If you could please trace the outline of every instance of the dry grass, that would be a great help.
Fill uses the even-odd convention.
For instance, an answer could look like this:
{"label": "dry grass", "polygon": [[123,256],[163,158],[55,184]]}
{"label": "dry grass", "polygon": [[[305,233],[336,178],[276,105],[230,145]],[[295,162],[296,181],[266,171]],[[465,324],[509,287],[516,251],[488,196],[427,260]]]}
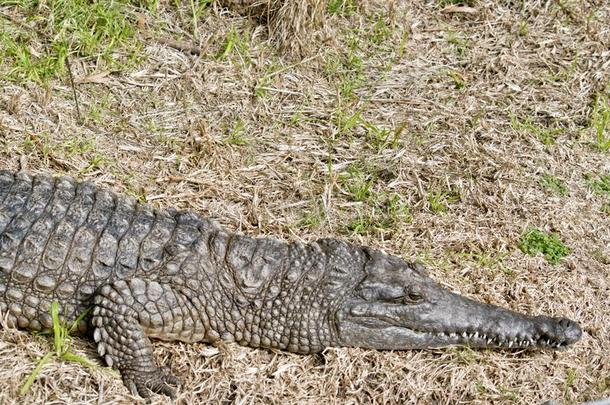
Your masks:
{"label": "dry grass", "polygon": [[326,23],[326,14],[327,0],[221,0],[218,4],[242,14],[252,16],[256,18],[267,26],[271,40],[275,43],[279,50],[287,56],[305,57],[310,55],[323,40],[322,32],[329,29]]}
{"label": "dry grass", "polygon": [[[536,403],[551,398],[567,404],[610,396],[610,314],[608,310],[610,247],[610,197],[590,180],[610,173],[610,156],[598,144],[592,120],[595,100],[609,96],[610,7],[607,2],[561,1],[482,1],[469,2],[471,9],[453,6],[451,1],[400,1],[393,7],[327,15],[327,22],[337,33],[333,42],[300,62],[283,58],[267,40],[267,33],[247,17],[213,8],[200,13],[195,36],[187,5],[160,2],[155,12],[140,11],[139,29],[151,29],[153,37],[167,37],[196,43],[203,53],[197,57],[146,39],[138,67],[114,72],[98,58],[72,58],[83,122],[79,124],[68,79],[52,81],[48,87],[0,81],[0,167],[67,174],[146,199],[157,206],[190,209],[216,218],[228,228],[256,235],[273,235],[287,240],[337,236],[425,262],[436,279],[468,296],[534,314],[564,315],[582,323],[585,337],[569,351],[555,353],[449,350],[386,352],[339,348],[312,357],[229,346],[217,348],[202,345],[158,343],[154,354],[184,380],[178,403],[233,401],[237,403]],[[115,376],[69,364],[49,364],[26,398],[15,397],[20,385],[50,344],[47,339],[12,330],[0,329],[0,403],[130,403],[134,400]],[[530,226],[554,233],[570,248],[570,255],[553,267],[542,256],[528,257],[517,248],[521,236]],[[75,350],[98,360],[90,341],[78,339]],[[564,186],[558,194],[540,184],[550,175]],[[0,7],[0,11],[22,18],[13,8]]]}

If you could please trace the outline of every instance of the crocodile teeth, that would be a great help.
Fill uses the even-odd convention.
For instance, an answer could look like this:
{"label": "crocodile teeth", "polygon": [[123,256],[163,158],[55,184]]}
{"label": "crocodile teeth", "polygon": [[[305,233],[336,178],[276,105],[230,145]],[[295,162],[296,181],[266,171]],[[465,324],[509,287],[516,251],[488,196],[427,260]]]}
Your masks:
{"label": "crocodile teeth", "polygon": [[467,338],[468,336],[466,332],[463,332],[462,335],[463,338]]}
{"label": "crocodile teeth", "polygon": [[478,332],[475,332],[473,336],[474,339],[478,339],[479,335],[478,337]]}
{"label": "crocodile teeth", "polygon": [[456,338],[458,337],[457,333],[451,333],[450,336],[452,338]]}
{"label": "crocodile teeth", "polygon": [[487,344],[490,344],[493,340],[494,339],[491,338],[487,339]]}
{"label": "crocodile teeth", "polygon": [[508,344],[508,346],[510,349],[513,345],[514,341],[510,340]]}

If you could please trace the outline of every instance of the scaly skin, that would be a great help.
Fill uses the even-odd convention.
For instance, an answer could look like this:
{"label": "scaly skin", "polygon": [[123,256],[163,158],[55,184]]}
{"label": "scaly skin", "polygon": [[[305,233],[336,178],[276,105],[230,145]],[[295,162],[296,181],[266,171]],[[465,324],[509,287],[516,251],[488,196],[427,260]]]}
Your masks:
{"label": "scaly skin", "polygon": [[308,244],[282,242],[267,238],[255,238],[230,233],[196,214],[157,210],[86,183],[77,183],[71,179],[0,171],[0,313],[6,313],[9,325],[32,330],[49,330],[52,325],[49,310],[54,299],[60,303],[60,318],[69,323],[88,307],[93,307],[92,315],[78,325],[81,332],[90,331],[107,364],[118,369],[131,393],[149,397],[151,391],[173,396],[178,380],[165,369],[154,365],[150,338],[196,342],[234,341],[251,347],[276,348],[299,353],[314,353],[330,346],[358,346],[382,349],[426,348],[462,344],[477,347],[563,347],[580,339],[580,326],[564,318],[532,317],[467,299],[443,289],[425,274],[423,267],[375,250],[332,239],[319,240]]}

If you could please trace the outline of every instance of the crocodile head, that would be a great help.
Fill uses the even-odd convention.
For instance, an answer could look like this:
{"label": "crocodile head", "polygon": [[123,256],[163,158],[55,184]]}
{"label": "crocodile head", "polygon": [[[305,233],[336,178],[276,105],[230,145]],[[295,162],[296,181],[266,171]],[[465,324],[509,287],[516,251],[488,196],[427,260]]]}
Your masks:
{"label": "crocodile head", "polygon": [[529,316],[488,304],[478,302],[451,292],[438,284],[427,275],[422,265],[407,263],[396,257],[372,250],[366,250],[368,258],[364,267],[364,277],[342,303],[335,315],[335,328],[340,345],[392,350],[443,347],[453,345],[463,345],[480,348],[496,347],[511,348],[563,348],[579,340],[582,333],[578,324],[568,319],[543,316]]}

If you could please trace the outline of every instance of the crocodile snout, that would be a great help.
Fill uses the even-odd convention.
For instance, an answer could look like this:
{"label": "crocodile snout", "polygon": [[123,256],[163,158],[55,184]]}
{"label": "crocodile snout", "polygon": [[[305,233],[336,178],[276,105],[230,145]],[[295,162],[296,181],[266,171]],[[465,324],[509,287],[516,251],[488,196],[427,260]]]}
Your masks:
{"label": "crocodile snout", "polygon": [[566,344],[571,344],[579,340],[582,336],[582,330],[580,326],[575,322],[566,318],[558,318],[558,324],[557,328],[561,331],[560,332],[564,337]]}
{"label": "crocodile snout", "polygon": [[566,346],[577,342],[582,336],[582,330],[578,323],[566,318],[554,318],[542,316],[538,318],[541,321],[538,328],[538,332],[542,339],[546,339],[552,342],[556,342],[558,347]]}

